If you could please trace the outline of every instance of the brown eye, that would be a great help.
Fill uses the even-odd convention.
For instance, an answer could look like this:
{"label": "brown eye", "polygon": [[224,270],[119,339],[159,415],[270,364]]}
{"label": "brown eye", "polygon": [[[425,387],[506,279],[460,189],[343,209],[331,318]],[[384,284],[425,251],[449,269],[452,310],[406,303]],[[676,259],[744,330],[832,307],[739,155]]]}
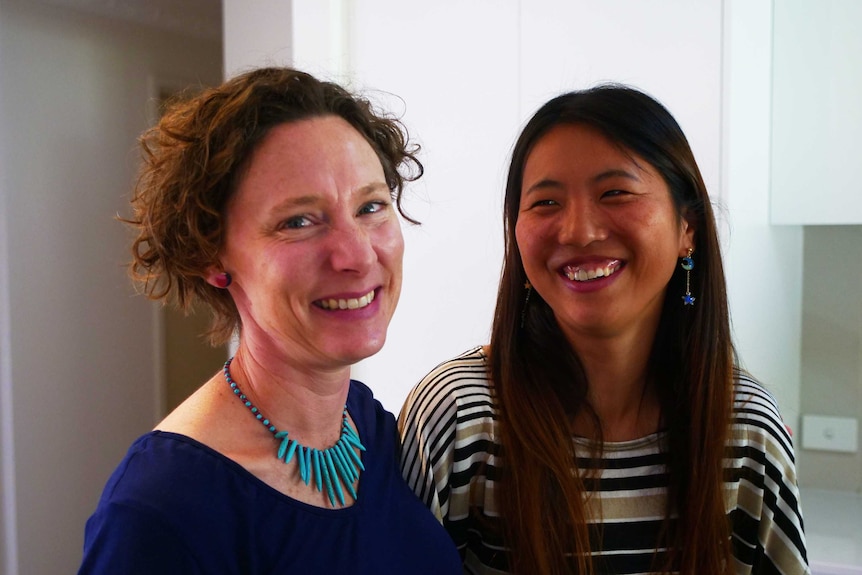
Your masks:
{"label": "brown eye", "polygon": [[280,224],[279,229],[300,229],[308,227],[312,224],[311,220],[306,216],[295,216],[285,220],[285,221]]}
{"label": "brown eye", "polygon": [[547,199],[542,199],[544,200],[539,200],[535,202],[530,206],[531,208],[536,207],[551,206],[558,205],[558,204],[555,200]]}
{"label": "brown eye", "polygon": [[602,196],[604,198],[610,198],[617,197],[630,194],[628,191],[622,190],[614,189],[616,190],[610,190],[603,193]]}

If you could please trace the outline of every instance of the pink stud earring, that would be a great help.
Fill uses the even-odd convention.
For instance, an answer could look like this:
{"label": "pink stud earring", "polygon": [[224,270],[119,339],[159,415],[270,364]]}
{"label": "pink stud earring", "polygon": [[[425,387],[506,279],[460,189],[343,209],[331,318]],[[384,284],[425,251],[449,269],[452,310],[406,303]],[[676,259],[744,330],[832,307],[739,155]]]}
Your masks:
{"label": "pink stud earring", "polygon": [[231,275],[227,272],[223,272],[216,275],[214,279],[216,286],[221,289],[225,289],[231,285],[232,281]]}

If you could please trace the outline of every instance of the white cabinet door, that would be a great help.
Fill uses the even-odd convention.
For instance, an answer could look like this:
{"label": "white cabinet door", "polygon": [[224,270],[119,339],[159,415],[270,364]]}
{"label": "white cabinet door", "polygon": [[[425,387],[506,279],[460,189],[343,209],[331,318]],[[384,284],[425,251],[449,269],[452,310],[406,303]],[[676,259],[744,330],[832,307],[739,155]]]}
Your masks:
{"label": "white cabinet door", "polygon": [[862,37],[857,30],[862,18],[862,3],[857,0],[782,0],[774,3],[772,154],[771,167],[771,222],[775,224],[862,224],[862,179],[858,176],[862,161]]}

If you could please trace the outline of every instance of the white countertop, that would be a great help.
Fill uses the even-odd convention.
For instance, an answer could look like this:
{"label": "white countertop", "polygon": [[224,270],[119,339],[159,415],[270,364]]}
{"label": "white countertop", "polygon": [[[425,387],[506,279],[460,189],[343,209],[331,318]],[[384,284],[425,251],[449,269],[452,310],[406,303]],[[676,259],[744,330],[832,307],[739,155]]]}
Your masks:
{"label": "white countertop", "polygon": [[862,574],[862,494],[858,493],[805,488],[801,488],[801,504],[805,527],[808,555],[813,575],[849,575]]}

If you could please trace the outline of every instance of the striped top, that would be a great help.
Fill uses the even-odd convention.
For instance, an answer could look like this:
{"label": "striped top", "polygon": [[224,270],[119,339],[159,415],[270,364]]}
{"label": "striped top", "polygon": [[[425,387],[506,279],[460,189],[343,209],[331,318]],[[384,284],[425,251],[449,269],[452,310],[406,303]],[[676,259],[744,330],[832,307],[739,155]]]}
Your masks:
{"label": "striped top", "polygon": [[[408,483],[444,525],[460,550],[466,574],[507,574],[506,552],[499,535],[498,512],[494,494],[500,474],[501,461],[495,409],[482,348],[476,348],[437,366],[412,390],[402,410],[399,422],[403,444],[402,471]],[[726,457],[725,499],[732,530],[732,544],[737,574],[809,574],[792,444],[772,396],[755,381],[740,373],[736,379],[733,424]],[[590,460],[587,441],[575,438],[579,468],[598,467],[601,471],[596,481],[586,484],[591,493],[587,510],[590,516],[603,518],[602,550],[594,553],[598,572],[620,574],[648,573],[656,551],[654,544],[665,514],[668,480],[665,432],[661,432],[626,442],[605,442],[600,462]]]}

